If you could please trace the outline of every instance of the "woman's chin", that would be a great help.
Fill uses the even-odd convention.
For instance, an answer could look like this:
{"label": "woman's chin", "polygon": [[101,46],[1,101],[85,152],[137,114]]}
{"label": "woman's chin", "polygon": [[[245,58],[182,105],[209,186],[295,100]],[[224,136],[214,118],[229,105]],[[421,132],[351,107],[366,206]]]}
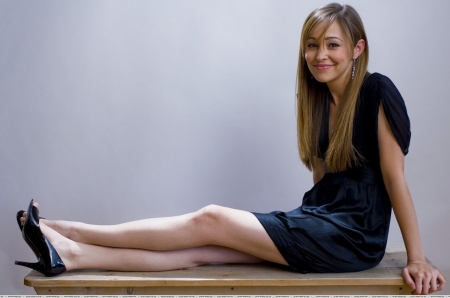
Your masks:
{"label": "woman's chin", "polygon": [[314,76],[314,79],[319,82],[321,83],[325,83],[329,81],[329,79],[322,76]]}

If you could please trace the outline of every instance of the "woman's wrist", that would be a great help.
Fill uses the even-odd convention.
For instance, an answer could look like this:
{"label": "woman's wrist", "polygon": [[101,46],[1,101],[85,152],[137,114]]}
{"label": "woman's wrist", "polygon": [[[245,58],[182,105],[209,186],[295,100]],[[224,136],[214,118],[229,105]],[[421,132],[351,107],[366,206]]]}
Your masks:
{"label": "woman's wrist", "polygon": [[418,256],[408,257],[407,259],[407,263],[423,262],[427,261],[425,260],[425,256],[423,254],[422,256]]}
{"label": "woman's wrist", "polygon": [[406,246],[407,256],[407,263],[422,262],[426,262],[425,255],[420,244],[417,245],[411,246]]}

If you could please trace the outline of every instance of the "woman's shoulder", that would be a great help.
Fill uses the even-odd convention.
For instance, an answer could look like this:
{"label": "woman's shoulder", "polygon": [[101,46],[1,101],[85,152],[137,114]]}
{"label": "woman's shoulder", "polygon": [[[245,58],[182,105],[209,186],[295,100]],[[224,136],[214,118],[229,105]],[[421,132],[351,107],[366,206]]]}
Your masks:
{"label": "woman's shoulder", "polygon": [[407,154],[411,136],[410,127],[410,122],[404,100],[400,93],[392,81],[386,76],[378,73],[368,74],[361,89],[361,95],[364,99],[365,105],[370,105],[374,114],[378,115],[378,109],[381,102],[382,103],[385,114],[393,132],[405,155]]}
{"label": "woman's shoulder", "polygon": [[374,73],[367,73],[362,88],[368,89],[372,89],[371,91],[382,89],[387,88],[393,88],[397,89],[394,84],[390,78],[382,74],[376,72]]}
{"label": "woman's shoulder", "polygon": [[379,104],[380,100],[384,103],[388,104],[392,102],[400,102],[404,105],[404,101],[399,91],[395,85],[390,78],[382,74],[374,72],[376,73],[367,73],[366,77],[361,87],[360,94],[363,97],[367,98],[371,98],[375,103]]}

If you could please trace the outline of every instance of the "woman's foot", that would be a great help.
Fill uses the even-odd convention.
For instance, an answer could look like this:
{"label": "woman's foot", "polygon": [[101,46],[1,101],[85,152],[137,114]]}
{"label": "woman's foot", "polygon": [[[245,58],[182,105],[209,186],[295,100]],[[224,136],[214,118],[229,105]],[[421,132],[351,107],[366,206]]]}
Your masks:
{"label": "woman's foot", "polygon": [[[70,230],[66,224],[65,226],[66,221],[60,221],[48,220],[42,217],[39,217],[39,222],[41,230],[44,235],[49,241],[53,246],[60,256],[65,265],[67,270],[71,270],[74,266],[73,265],[75,259],[78,254],[79,256],[80,249],[79,244],[67,237],[69,233],[67,232]],[[27,212],[23,212],[23,215],[20,219],[21,226],[23,227],[27,214]],[[38,207],[40,203],[34,202],[32,206]],[[61,233],[60,231],[64,231],[65,229],[67,236]],[[54,229],[57,228],[58,230]]]}
{"label": "woman's foot", "polygon": [[[71,269],[72,267],[72,263],[69,257],[71,253],[76,251],[76,244],[74,243],[71,245],[70,241],[65,241],[63,236],[47,227],[44,223],[40,223],[39,212],[37,208],[37,204],[33,204],[33,199],[30,203],[27,213],[23,212],[24,222],[22,228],[22,236],[26,242],[33,251],[38,259],[37,263],[20,262],[16,261],[16,264],[28,267],[38,271],[47,276],[52,276],[59,275],[67,270],[65,260]],[[20,210],[17,215],[18,219],[20,215]],[[56,244],[54,247],[52,243]],[[62,257],[58,254],[61,253]]]}
{"label": "woman's foot", "polygon": [[[26,211],[22,210],[21,210],[17,212],[16,217],[17,222],[21,231],[23,230],[23,225],[24,225],[27,213]],[[35,206],[37,208],[39,205],[39,203],[35,202],[33,202],[33,206]],[[39,219],[44,219],[41,217],[39,217]]]}

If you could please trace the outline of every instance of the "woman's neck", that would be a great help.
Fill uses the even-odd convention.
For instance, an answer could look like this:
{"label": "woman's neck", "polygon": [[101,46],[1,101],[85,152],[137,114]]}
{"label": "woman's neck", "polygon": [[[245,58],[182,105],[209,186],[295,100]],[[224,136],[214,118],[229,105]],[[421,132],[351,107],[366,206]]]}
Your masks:
{"label": "woman's neck", "polygon": [[332,98],[332,104],[338,107],[342,101],[342,100],[344,96],[345,90],[344,88],[338,89],[339,90],[329,88]]}
{"label": "woman's neck", "polygon": [[347,86],[349,82],[349,77],[347,76],[342,76],[341,78],[336,81],[327,82],[327,85],[332,96],[332,100],[334,105],[339,106],[339,105],[342,101],[344,98],[345,91]]}

